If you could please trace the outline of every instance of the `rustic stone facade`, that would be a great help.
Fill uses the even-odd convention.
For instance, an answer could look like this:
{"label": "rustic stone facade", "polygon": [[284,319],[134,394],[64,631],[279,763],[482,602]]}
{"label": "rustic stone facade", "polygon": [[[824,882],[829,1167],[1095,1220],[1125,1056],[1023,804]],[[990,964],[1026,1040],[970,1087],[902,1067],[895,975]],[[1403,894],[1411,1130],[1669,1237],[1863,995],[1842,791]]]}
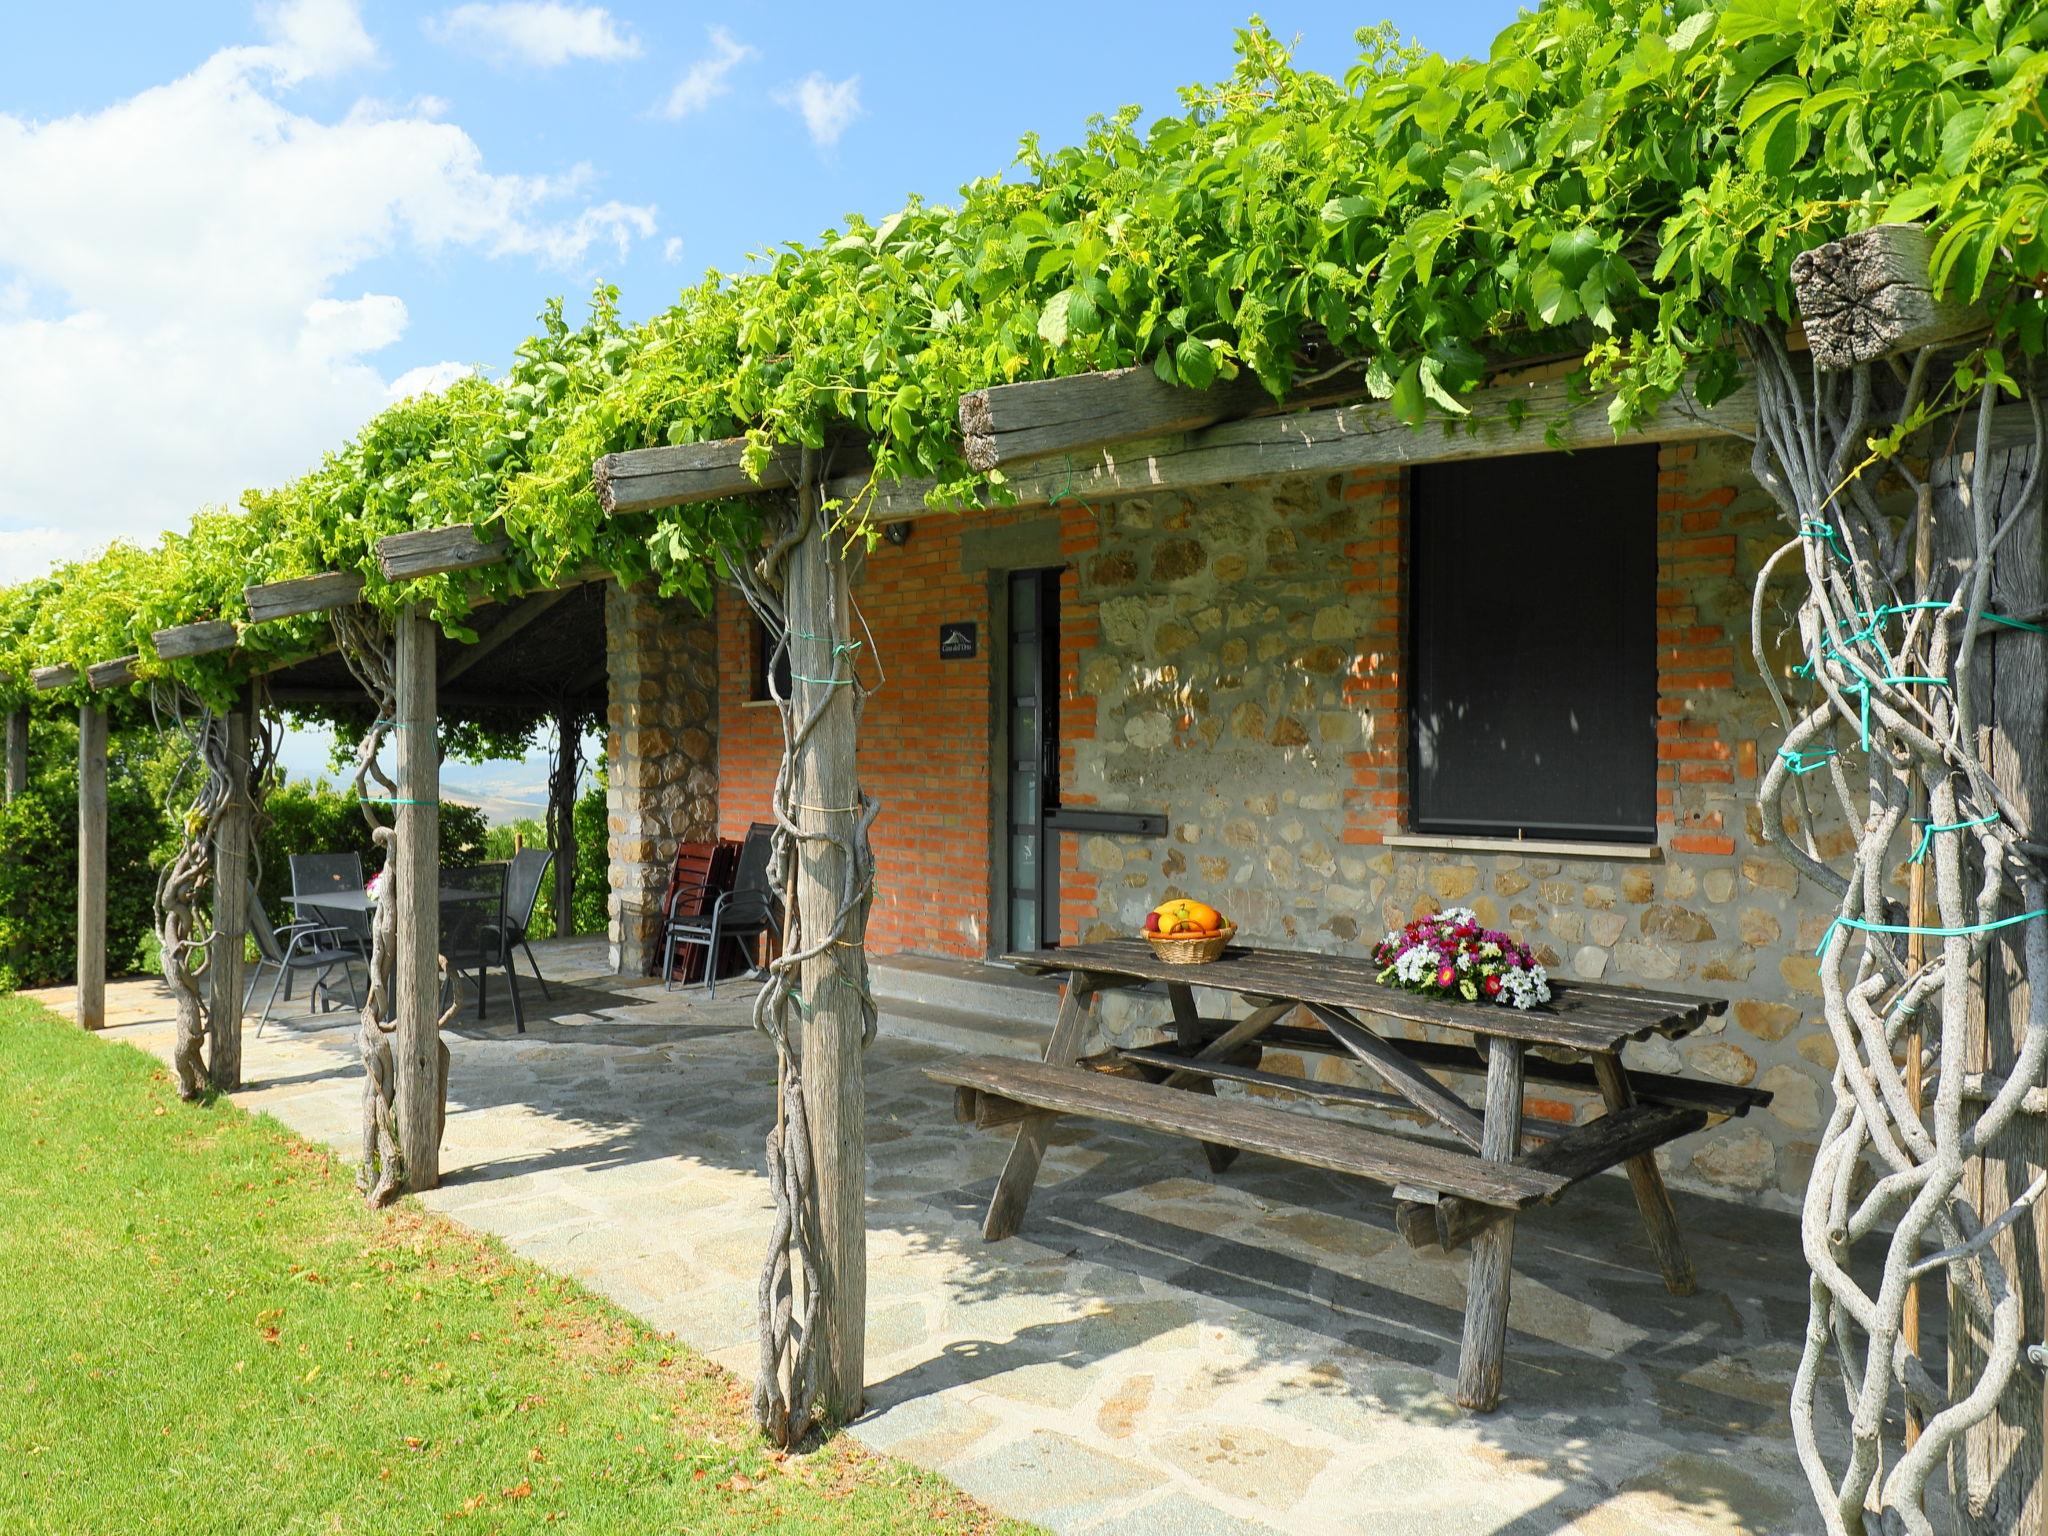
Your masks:
{"label": "rustic stone facade", "polygon": [[[1675,1180],[1788,1204],[1802,1191],[1827,1100],[1832,1051],[1819,1017],[1814,948],[1833,906],[1762,839],[1753,801],[1759,763],[1775,749],[1774,717],[1748,649],[1749,593],[1758,565],[1782,537],[1774,507],[1747,476],[1745,444],[1719,441],[1666,447],[1660,458],[1658,845],[1648,859],[1405,846],[1407,730],[1401,656],[1406,578],[1402,480],[1384,475],[1290,481],[1105,505],[1072,554],[1066,781],[1073,797],[1117,809],[1167,811],[1173,828],[1165,841],[1069,836],[1066,920],[1078,938],[1135,931],[1152,904],[1182,892],[1214,898],[1259,942],[1357,952],[1420,911],[1461,903],[1525,937],[1558,975],[1674,985],[1729,996],[1732,1009],[1689,1041],[1639,1047],[1641,1065],[1760,1085],[1777,1095],[1772,1107],[1666,1150]],[[1140,1000],[1106,1010],[1125,1036],[1157,1023],[1156,1006]],[[1531,1112],[1565,1120],[1593,1111],[1585,1101],[1532,1099]]]}
{"label": "rustic stone facade", "polygon": [[658,599],[651,586],[626,589],[613,582],[607,589],[606,614],[609,672],[607,813],[610,880],[608,931],[612,967],[620,973],[638,973],[654,941],[669,864],[678,843],[715,836],[718,810],[717,650],[714,623],[687,601]]}

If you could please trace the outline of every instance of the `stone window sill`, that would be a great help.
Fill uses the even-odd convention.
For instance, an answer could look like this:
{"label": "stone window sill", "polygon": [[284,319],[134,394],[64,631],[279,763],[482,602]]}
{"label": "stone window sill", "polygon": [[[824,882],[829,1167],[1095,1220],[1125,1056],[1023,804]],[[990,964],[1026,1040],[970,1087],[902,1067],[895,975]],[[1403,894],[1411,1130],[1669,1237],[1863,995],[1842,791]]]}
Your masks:
{"label": "stone window sill", "polygon": [[1468,852],[1484,854],[1525,854],[1588,861],[1655,861],[1663,859],[1662,845],[1587,841],[1497,838],[1431,833],[1389,833],[1382,838],[1385,846],[1412,849]]}

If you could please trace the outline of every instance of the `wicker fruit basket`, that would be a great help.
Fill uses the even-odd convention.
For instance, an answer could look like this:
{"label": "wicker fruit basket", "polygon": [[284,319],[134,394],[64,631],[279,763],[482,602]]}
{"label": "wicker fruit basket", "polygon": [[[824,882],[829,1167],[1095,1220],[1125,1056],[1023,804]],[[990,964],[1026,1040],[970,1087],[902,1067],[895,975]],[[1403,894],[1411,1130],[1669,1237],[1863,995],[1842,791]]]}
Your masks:
{"label": "wicker fruit basket", "polygon": [[1171,964],[1200,964],[1216,960],[1225,950],[1237,932],[1235,924],[1228,924],[1216,933],[1184,936],[1166,936],[1147,932],[1143,936],[1160,958]]}

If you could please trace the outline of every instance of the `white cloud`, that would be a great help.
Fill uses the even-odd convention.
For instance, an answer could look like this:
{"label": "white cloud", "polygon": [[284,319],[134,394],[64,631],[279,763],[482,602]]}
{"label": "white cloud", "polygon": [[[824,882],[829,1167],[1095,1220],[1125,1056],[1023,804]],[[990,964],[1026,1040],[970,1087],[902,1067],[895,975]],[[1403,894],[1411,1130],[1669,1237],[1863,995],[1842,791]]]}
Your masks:
{"label": "white cloud", "polygon": [[297,344],[300,352],[309,358],[322,361],[352,358],[383,349],[399,340],[410,319],[404,302],[395,296],[366,294],[355,300],[318,299],[307,306]]}
{"label": "white cloud", "polygon": [[481,371],[478,365],[451,361],[445,361],[413,368],[398,376],[387,388],[391,400],[402,400],[421,395],[436,395],[444,392],[456,383]]}
{"label": "white cloud", "polygon": [[663,261],[667,263],[674,263],[680,260],[685,246],[680,236],[672,236],[667,238],[663,245],[662,254]]}
{"label": "white cloud", "polygon": [[333,119],[294,111],[283,95],[293,82],[375,57],[351,6],[305,0],[263,13],[271,44],[225,49],[183,77],[89,113],[37,122],[0,112],[0,465],[0,580],[14,581],[122,536],[147,541],[204,506],[302,474],[393,396],[445,385],[447,363],[410,371],[395,384],[373,358],[406,335],[408,310],[400,294],[342,287],[351,272],[380,261],[380,287],[399,287],[407,258],[514,257],[556,270],[561,287],[580,285],[586,263],[656,234],[652,208],[586,198],[587,170],[539,177],[493,171],[461,126],[366,102]]}
{"label": "white cloud", "polygon": [[356,0],[274,0],[257,8],[258,25],[270,41],[268,48],[237,50],[273,67],[286,82],[338,74],[377,62],[376,45],[362,24]]}
{"label": "white cloud", "polygon": [[801,81],[775,94],[776,103],[799,112],[814,143],[822,150],[834,147],[844,131],[861,113],[858,75],[834,82],[820,72],[814,71]]}
{"label": "white cloud", "polygon": [[757,50],[741,42],[724,26],[712,26],[706,30],[712,49],[710,54],[692,63],[671,91],[662,112],[669,119],[679,119],[702,110],[730,90],[728,78],[741,63],[756,55]]}
{"label": "white cloud", "polygon": [[579,59],[613,62],[640,56],[641,42],[603,7],[566,5],[552,0],[536,3],[519,0],[515,3],[472,3],[460,5],[425,23],[428,34],[439,41],[501,63],[519,63],[542,68],[557,67]]}

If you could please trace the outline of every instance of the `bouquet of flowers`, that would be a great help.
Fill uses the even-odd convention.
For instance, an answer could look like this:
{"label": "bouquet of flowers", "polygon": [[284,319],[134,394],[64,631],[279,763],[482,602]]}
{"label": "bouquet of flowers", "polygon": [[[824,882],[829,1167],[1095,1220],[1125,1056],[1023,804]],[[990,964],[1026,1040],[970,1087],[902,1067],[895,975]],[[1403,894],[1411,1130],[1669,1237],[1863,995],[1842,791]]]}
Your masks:
{"label": "bouquet of flowers", "polygon": [[1389,934],[1372,950],[1380,984],[1426,994],[1489,1002],[1527,1009],[1550,1000],[1547,973],[1527,947],[1505,932],[1482,928],[1473,910],[1453,908],[1417,919]]}
{"label": "bouquet of flowers", "polygon": [[368,900],[374,903],[381,900],[387,872],[381,868],[365,882],[365,893]]}

